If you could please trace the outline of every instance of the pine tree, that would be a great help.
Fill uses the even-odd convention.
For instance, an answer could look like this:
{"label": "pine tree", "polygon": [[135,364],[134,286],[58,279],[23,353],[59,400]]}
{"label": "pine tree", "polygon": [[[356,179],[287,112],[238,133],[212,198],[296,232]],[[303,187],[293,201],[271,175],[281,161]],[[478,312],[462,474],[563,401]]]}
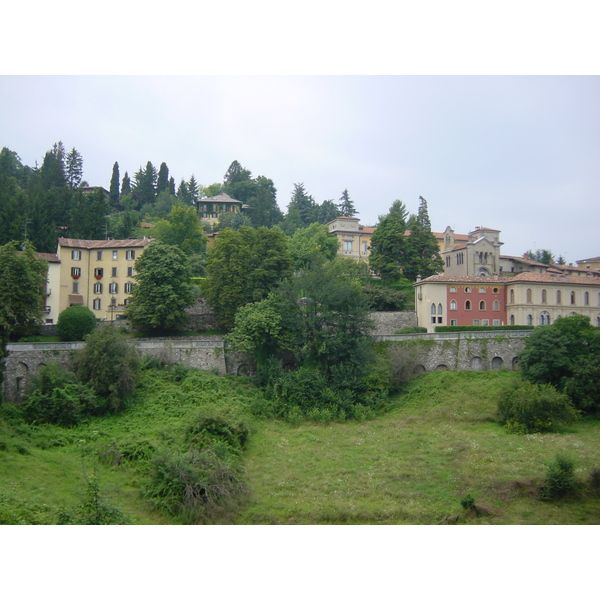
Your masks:
{"label": "pine tree", "polygon": [[120,182],[119,167],[118,162],[115,162],[113,166],[112,174],[109,193],[111,206],[117,207],[120,195],[119,186]]}
{"label": "pine tree", "polygon": [[401,201],[395,200],[387,215],[380,217],[379,223],[371,238],[369,263],[371,267],[383,280],[392,282],[397,281],[402,277],[406,256],[406,242],[405,238],[406,224],[406,208]]}
{"label": "pine tree", "polygon": [[431,227],[426,200],[420,196],[420,203],[417,215],[411,216],[407,226],[411,233],[406,240],[406,259],[403,269],[404,277],[411,281],[415,281],[418,275],[425,278],[435,274],[443,270],[443,261],[440,254],[440,249],[437,240],[431,231]]}
{"label": "pine tree", "polygon": [[151,161],[148,161],[145,168],[140,168],[134,177],[133,195],[135,200],[142,206],[154,202],[156,195],[156,187],[157,175],[156,170]]}
{"label": "pine tree", "polygon": [[169,184],[169,170],[165,162],[162,162],[159,168],[157,180],[156,185],[156,195],[163,191],[168,190]]}
{"label": "pine tree", "polygon": [[313,197],[307,194],[303,183],[295,184],[291,200],[288,206],[288,215],[293,208],[298,210],[300,216],[301,224],[304,227],[318,220],[318,208]]}
{"label": "pine tree", "polygon": [[195,203],[199,199],[200,193],[200,189],[198,184],[193,174],[192,175],[189,180],[187,185],[187,189],[189,194],[189,203]]}
{"label": "pine tree", "polygon": [[126,171],[123,177],[121,188],[121,193],[120,197],[122,197],[131,194],[132,190],[131,189],[131,182],[127,172]]}
{"label": "pine tree", "polygon": [[354,202],[350,199],[349,194],[347,189],[344,189],[338,205],[341,216],[349,217],[353,217],[357,212],[354,207]]}
{"label": "pine tree", "polygon": [[65,168],[65,176],[67,185],[72,188],[76,188],[81,184],[83,172],[83,158],[79,152],[74,148],[73,148],[66,157]]}

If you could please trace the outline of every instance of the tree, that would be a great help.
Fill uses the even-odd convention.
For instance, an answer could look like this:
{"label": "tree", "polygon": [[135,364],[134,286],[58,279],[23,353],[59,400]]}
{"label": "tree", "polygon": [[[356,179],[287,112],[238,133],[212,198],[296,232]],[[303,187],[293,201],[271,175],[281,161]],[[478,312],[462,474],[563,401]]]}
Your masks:
{"label": "tree", "polygon": [[189,199],[190,203],[194,204],[199,199],[200,195],[200,187],[195,178],[193,173],[189,180],[187,185],[187,189],[189,194]]}
{"label": "tree", "polygon": [[164,191],[168,191],[169,187],[169,170],[165,162],[162,162],[159,168],[158,175],[156,183],[156,195],[157,195]]}
{"label": "tree", "polygon": [[600,408],[600,331],[591,325],[588,317],[581,315],[574,315],[567,317],[559,317],[553,324],[536,328],[526,340],[524,349],[519,355],[519,363],[523,378],[533,383],[549,383],[561,391],[567,391],[576,407],[592,413]]}
{"label": "tree", "polygon": [[293,261],[295,271],[304,268],[319,257],[323,260],[331,260],[337,255],[338,247],[338,241],[336,237],[330,234],[326,225],[321,225],[317,223],[313,223],[306,228],[298,229],[293,235],[289,243],[290,255]]}
{"label": "tree", "polygon": [[69,210],[69,230],[71,238],[82,239],[103,239],[106,233],[107,219],[109,208],[107,200],[103,191],[98,189],[88,193],[84,193],[80,190],[75,191]]}
{"label": "tree", "polygon": [[85,306],[81,305],[74,305],[67,308],[60,313],[57,322],[57,333],[64,341],[82,341],[86,335],[92,332],[96,325],[96,318],[93,312]]}
{"label": "tree", "polygon": [[540,249],[534,251],[530,249],[527,253],[529,259],[538,262],[548,265],[555,262],[554,255],[550,250],[546,249]]}
{"label": "tree", "polygon": [[403,269],[406,264],[406,241],[405,237],[406,225],[406,209],[403,203],[397,199],[393,204],[387,215],[381,217],[376,229],[371,237],[369,264],[374,271],[385,281],[395,281],[402,277]]}
{"label": "tree", "polygon": [[277,191],[271,179],[263,176],[258,176],[254,181],[254,195],[247,200],[249,207],[249,217],[254,227],[258,227],[262,226],[270,228],[282,221],[283,215],[277,203],[276,198]]}
{"label": "tree", "polygon": [[353,217],[357,212],[352,201],[349,196],[348,190],[344,189],[338,205],[341,216],[349,217]]}
{"label": "tree", "polygon": [[72,188],[76,188],[81,184],[83,172],[83,157],[74,147],[66,157],[65,166],[65,177],[67,185]]}
{"label": "tree", "polygon": [[126,171],[123,177],[121,189],[121,197],[131,194],[132,190],[131,189],[131,182],[127,172]]}
{"label": "tree", "polygon": [[318,223],[322,224],[326,224],[337,218],[340,214],[337,205],[331,200],[324,200],[318,208],[317,214],[318,216]]}
{"label": "tree", "polygon": [[172,246],[177,246],[187,255],[204,253],[206,248],[207,240],[199,217],[196,208],[192,206],[174,205],[166,219],[157,222],[153,230],[153,235],[156,239]]}
{"label": "tree", "polygon": [[85,338],[86,343],[84,348],[75,352],[72,361],[74,371],[79,381],[91,387],[99,398],[97,412],[116,412],[126,407],[136,387],[140,369],[140,362],[137,349],[126,341],[122,334],[109,325],[97,328]]}
{"label": "tree", "polygon": [[111,206],[117,208],[120,196],[120,192],[119,188],[120,184],[119,165],[116,161],[113,166],[109,192]]}
{"label": "tree", "polygon": [[214,248],[209,253],[206,267],[208,276],[202,287],[205,296],[220,323],[230,330],[234,325],[235,313],[241,306],[264,299],[278,282],[291,274],[291,264],[286,237],[282,232],[263,228],[254,229],[242,226],[239,230],[226,229],[218,235]]}
{"label": "tree", "polygon": [[313,197],[307,194],[303,183],[294,184],[294,188],[290,202],[288,205],[288,215],[294,208],[298,210],[302,227],[307,226],[311,223],[317,221],[318,208]]}
{"label": "tree", "polygon": [[416,281],[418,275],[425,278],[442,271],[444,266],[437,240],[431,231],[431,225],[427,209],[427,201],[421,196],[417,215],[410,218],[407,226],[411,233],[406,240],[406,258],[402,269],[404,277],[412,282]]}
{"label": "tree", "polygon": [[0,333],[3,354],[10,335],[16,330],[40,323],[41,319],[41,307],[43,302],[47,271],[47,263],[43,260],[37,258],[33,247],[29,242],[21,247],[18,242],[12,241],[0,247]]}
{"label": "tree", "polygon": [[142,331],[172,331],[180,329],[187,323],[188,317],[184,310],[194,302],[190,276],[189,261],[183,251],[178,248],[157,241],[152,243],[136,261],[134,278],[136,282],[133,287],[131,301],[126,310],[126,314],[133,327]]}
{"label": "tree", "polygon": [[156,170],[152,163],[149,160],[145,168],[140,168],[136,173],[134,177],[133,196],[138,203],[138,207],[154,202],[156,194],[156,185],[157,175]]}

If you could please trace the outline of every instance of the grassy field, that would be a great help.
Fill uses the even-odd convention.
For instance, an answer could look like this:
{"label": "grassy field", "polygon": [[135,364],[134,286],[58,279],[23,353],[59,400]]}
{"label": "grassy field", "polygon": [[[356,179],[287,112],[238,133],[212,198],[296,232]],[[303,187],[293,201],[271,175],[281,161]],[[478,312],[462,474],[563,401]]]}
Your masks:
{"label": "grassy field", "polygon": [[[517,374],[494,372],[433,372],[413,381],[395,403],[393,410],[371,421],[322,424],[305,423],[295,427],[285,423],[248,418],[251,425],[250,442],[242,457],[250,499],[235,521],[241,524],[431,524],[455,522],[474,524],[600,524],[600,499],[583,492],[573,498],[551,502],[539,501],[537,487],[544,478],[546,466],[560,451],[575,460],[577,480],[584,482],[593,469],[600,468],[600,421],[582,420],[561,434],[510,435],[494,421],[498,391]],[[112,448],[181,448],[185,429],[203,404],[229,406],[245,414],[258,392],[248,380],[221,378],[205,372],[178,373],[146,371],[134,406],[121,415],[100,418],[71,429],[49,426],[30,427],[5,417],[0,423],[0,522],[51,522],[56,510],[79,503],[86,475],[97,474],[104,497],[137,524],[174,524],[140,497],[146,474],[146,461],[112,463],[98,459]],[[464,512],[459,501],[470,494],[483,515]]]}

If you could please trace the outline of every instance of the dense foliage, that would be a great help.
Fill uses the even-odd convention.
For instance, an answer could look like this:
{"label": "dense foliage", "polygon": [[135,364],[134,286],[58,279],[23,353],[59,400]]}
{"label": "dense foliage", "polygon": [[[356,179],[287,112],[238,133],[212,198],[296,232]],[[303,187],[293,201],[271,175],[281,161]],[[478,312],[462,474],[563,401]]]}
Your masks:
{"label": "dense foliage", "polygon": [[567,395],[558,391],[551,384],[533,384],[527,381],[520,381],[504,393],[498,404],[498,419],[511,432],[526,434],[552,432],[558,431],[566,424],[574,422],[578,417],[579,413],[573,406]]}
{"label": "dense foliage", "polygon": [[74,305],[67,308],[60,313],[57,322],[57,333],[64,341],[79,341],[83,340],[85,336],[92,332],[96,325],[96,318],[93,312],[85,306],[81,305]]}
{"label": "dense foliage", "polygon": [[120,333],[110,326],[106,326],[98,328],[86,337],[86,346],[74,354],[72,361],[74,371],[79,381],[91,387],[98,397],[98,413],[116,412],[126,407],[132,396],[138,381],[140,368],[140,360],[136,348],[129,344]]}
{"label": "dense foliage", "polygon": [[523,378],[534,383],[548,383],[560,390],[567,392],[576,407],[588,413],[596,412],[600,407],[600,330],[592,326],[588,317],[581,315],[575,315],[567,317],[559,317],[553,324],[536,328],[526,340],[525,350],[518,356]]}
{"label": "dense foliage", "polygon": [[277,284],[291,274],[291,260],[285,235],[280,231],[263,228],[254,229],[242,226],[238,231],[227,229],[220,233],[213,248],[209,253],[206,267],[207,271],[207,278],[202,285],[202,290],[208,302],[213,309],[218,320],[224,327],[230,329],[234,326],[235,316],[238,309],[246,304],[264,299]]}
{"label": "dense foliage", "polygon": [[133,287],[131,301],[126,310],[126,315],[133,327],[142,331],[174,331],[183,327],[188,322],[188,315],[184,310],[194,302],[192,285],[190,283],[190,269],[187,257],[179,248],[159,242],[153,242],[136,262],[135,279],[136,283]]}

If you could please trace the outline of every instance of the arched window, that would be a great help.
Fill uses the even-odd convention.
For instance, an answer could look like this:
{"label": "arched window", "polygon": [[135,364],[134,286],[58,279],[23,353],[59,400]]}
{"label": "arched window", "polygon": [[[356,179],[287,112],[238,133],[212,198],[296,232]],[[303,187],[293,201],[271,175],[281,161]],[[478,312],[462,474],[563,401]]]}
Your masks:
{"label": "arched window", "polygon": [[436,315],[436,305],[433,303],[432,302],[431,309],[431,313],[432,315]]}
{"label": "arched window", "polygon": [[481,300],[479,304],[479,310],[481,311],[485,311],[486,308],[485,301]]}
{"label": "arched window", "polygon": [[469,300],[468,299],[465,303],[465,310],[471,310],[471,301]]}
{"label": "arched window", "polygon": [[571,291],[570,296],[570,303],[571,305],[575,305],[576,303],[576,299],[575,292],[573,291]]}
{"label": "arched window", "polygon": [[545,304],[546,302],[547,304],[547,293],[546,289],[542,289],[541,296],[541,302]]}
{"label": "arched window", "polygon": [[589,292],[586,291],[584,294],[584,305],[588,306],[589,304]]}
{"label": "arched window", "polygon": [[514,304],[515,300],[514,290],[512,288],[510,291],[510,303],[513,304]]}
{"label": "arched window", "polygon": [[532,291],[531,289],[527,289],[526,292],[526,302],[531,303],[532,301]]}
{"label": "arched window", "polygon": [[561,292],[559,289],[556,293],[556,302],[559,306],[562,302],[562,297]]}
{"label": "arched window", "polygon": [[540,315],[539,320],[539,324],[541,325],[545,325],[550,324],[550,316],[548,312],[547,311],[543,311]]}
{"label": "arched window", "polygon": [[510,315],[510,325],[514,325],[515,323],[515,319],[514,315]]}
{"label": "arched window", "polygon": [[533,318],[531,314],[527,315],[527,325],[533,325]]}
{"label": "arched window", "polygon": [[450,303],[450,310],[457,310],[457,304],[455,300],[452,300]]}
{"label": "arched window", "polygon": [[596,318],[596,326],[600,327],[600,316],[599,314]]}
{"label": "arched window", "polygon": [[440,303],[438,304],[437,313],[438,315],[442,315],[443,313],[442,304]]}

